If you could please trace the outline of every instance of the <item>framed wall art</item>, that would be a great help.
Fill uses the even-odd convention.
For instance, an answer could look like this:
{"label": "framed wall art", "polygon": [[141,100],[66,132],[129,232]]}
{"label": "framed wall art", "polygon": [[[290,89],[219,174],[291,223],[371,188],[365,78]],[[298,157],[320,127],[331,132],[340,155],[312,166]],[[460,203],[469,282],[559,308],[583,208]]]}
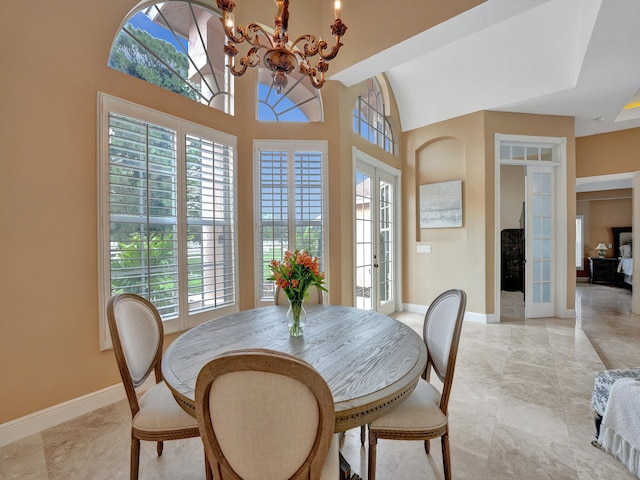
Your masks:
{"label": "framed wall art", "polygon": [[462,227],[462,180],[420,185],[420,228],[449,228]]}

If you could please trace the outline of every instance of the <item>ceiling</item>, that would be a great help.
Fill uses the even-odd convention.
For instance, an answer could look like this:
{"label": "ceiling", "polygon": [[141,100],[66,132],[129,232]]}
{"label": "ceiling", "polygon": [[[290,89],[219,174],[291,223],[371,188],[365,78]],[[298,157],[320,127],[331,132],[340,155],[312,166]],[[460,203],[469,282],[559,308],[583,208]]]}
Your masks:
{"label": "ceiling", "polygon": [[640,108],[624,110],[625,105],[633,100],[640,87],[640,0],[489,0],[466,12],[335,74],[331,78],[349,86],[383,72],[387,75],[397,101],[403,132],[481,110],[574,116],[576,137],[640,127]]}

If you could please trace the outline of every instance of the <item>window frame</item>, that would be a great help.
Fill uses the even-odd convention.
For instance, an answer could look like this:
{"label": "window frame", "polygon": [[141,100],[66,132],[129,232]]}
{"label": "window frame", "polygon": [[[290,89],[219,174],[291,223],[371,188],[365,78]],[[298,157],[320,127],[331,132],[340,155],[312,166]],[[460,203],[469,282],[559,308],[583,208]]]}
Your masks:
{"label": "window frame", "polygon": [[171,129],[176,131],[176,174],[177,180],[176,197],[178,241],[177,256],[179,309],[177,316],[162,320],[165,334],[173,333],[190,328],[203,322],[238,310],[239,272],[238,236],[236,232],[231,241],[234,253],[231,262],[234,277],[233,284],[235,299],[227,305],[202,309],[190,313],[188,298],[187,229],[186,175],[185,166],[187,153],[185,148],[187,136],[196,136],[229,146],[233,150],[230,156],[233,175],[231,183],[232,199],[232,220],[237,231],[237,140],[235,136],[193,123],[98,91],[97,106],[97,166],[98,252],[99,322],[100,350],[111,349],[111,340],[106,315],[106,306],[111,294],[110,201],[110,176],[109,113],[114,112]]}
{"label": "window frame", "polygon": [[[585,251],[584,248],[584,215],[576,215],[576,269],[579,271],[585,271],[584,256]],[[578,223],[580,223],[580,230],[578,233]],[[577,263],[579,259],[580,264]]]}
{"label": "window frame", "polygon": [[[320,152],[322,156],[322,226],[323,262],[321,268],[325,275],[325,284],[328,289],[329,281],[329,231],[328,190],[329,186],[328,177],[328,141],[279,140],[253,140],[253,157],[254,179],[253,185],[254,201],[254,256],[256,268],[254,276],[255,307],[274,304],[272,298],[262,298],[262,267],[263,259],[261,255],[261,205],[260,151],[288,151],[288,159],[295,159],[295,152],[303,152],[307,151]],[[295,198],[295,194],[290,193],[295,184],[295,177],[289,177],[287,184],[288,200]],[[288,215],[289,238],[295,234],[295,216]],[[295,212],[295,202],[288,202],[288,212]],[[296,248],[289,243],[288,247],[291,251]],[[288,172],[293,168],[288,163]],[[329,291],[324,296],[328,300]]]}
{"label": "window frame", "polygon": [[[148,0],[137,5],[125,16],[112,43],[107,65],[115,70],[142,80],[230,115],[234,116],[234,84],[233,77],[227,67],[228,57],[223,51],[224,43],[224,32],[220,22],[222,18],[220,12],[213,6],[201,1],[191,0],[177,0],[173,2],[167,2]],[[196,94],[196,99],[116,67],[112,62],[118,39],[121,34],[129,38],[164,66],[164,72],[170,72],[176,79],[180,79],[183,86]],[[132,29],[138,29],[156,39],[172,44],[178,54],[184,55],[188,65],[187,79],[174,69],[162,51],[153,50],[150,46],[135,35]],[[175,19],[175,13],[181,8],[188,7],[190,15],[189,26],[194,29],[192,38],[185,37],[180,31],[180,21]],[[202,28],[195,20],[202,20],[203,11],[210,15],[205,23],[207,27],[210,23],[222,40],[220,44],[208,45],[215,43],[208,39],[209,33],[203,38]],[[149,29],[143,25],[137,26],[136,18],[138,14],[145,16],[168,36],[169,40],[153,28]],[[164,6],[175,7],[168,11],[164,11]],[[185,49],[183,42],[188,44]],[[177,19],[184,19],[181,15]],[[180,44],[179,49],[176,43]]]}
{"label": "window frame", "polygon": [[380,83],[376,77],[372,77],[367,80],[366,85],[367,90],[366,96],[360,95],[357,97],[353,111],[353,128],[354,132],[369,142],[377,146],[388,153],[397,156],[397,150],[394,138],[394,133],[385,111],[385,98]]}

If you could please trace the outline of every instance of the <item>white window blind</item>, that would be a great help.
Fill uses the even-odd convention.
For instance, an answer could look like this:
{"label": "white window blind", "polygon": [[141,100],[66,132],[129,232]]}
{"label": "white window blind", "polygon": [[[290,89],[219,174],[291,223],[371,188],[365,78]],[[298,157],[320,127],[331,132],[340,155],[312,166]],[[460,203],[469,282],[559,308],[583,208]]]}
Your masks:
{"label": "white window blind", "polygon": [[305,249],[312,255],[319,258],[321,269],[326,273],[326,197],[325,192],[326,142],[278,142],[260,141],[255,143],[256,159],[256,193],[257,239],[258,277],[257,281],[259,302],[273,299],[274,286],[272,281],[267,280],[271,273],[269,265],[272,260],[282,260],[286,250]]}
{"label": "white window blind", "polygon": [[122,115],[109,112],[109,229],[111,293],[136,293],[152,301],[163,317],[170,318],[178,314],[178,263],[176,135],[175,131]]}
{"label": "white window blind", "polygon": [[108,348],[108,334],[104,313],[109,296],[120,293],[136,293],[150,300],[161,314],[167,332],[181,330],[236,308],[235,165],[235,137],[200,126],[101,94],[100,133],[101,137],[99,214],[102,220],[100,240],[101,300],[101,345]]}

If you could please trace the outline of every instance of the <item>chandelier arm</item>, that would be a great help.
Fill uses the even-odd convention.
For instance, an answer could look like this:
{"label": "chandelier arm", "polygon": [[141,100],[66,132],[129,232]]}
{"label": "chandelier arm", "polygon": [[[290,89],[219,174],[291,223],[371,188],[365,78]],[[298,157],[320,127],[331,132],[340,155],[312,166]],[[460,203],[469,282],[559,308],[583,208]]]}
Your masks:
{"label": "chandelier arm", "polygon": [[312,85],[314,88],[319,89],[323,86],[325,82],[324,77],[324,73],[322,72],[318,73],[316,69],[312,68],[311,70],[310,68],[308,75]]}
{"label": "chandelier arm", "polygon": [[[255,23],[248,24],[246,27],[242,25],[238,25],[233,28],[226,25],[223,20],[223,29],[228,40],[236,44],[240,44],[245,41],[254,46],[261,46],[262,44],[260,40],[260,33],[266,39],[271,47],[273,47],[273,42],[269,33],[261,26]],[[237,34],[234,33],[234,29]]]}
{"label": "chandelier arm", "polygon": [[328,70],[328,66],[322,59],[315,67],[311,67],[308,62],[304,62],[300,64],[300,73],[309,77],[311,83],[314,88],[319,89],[323,86],[325,82],[324,77],[324,72]]}
{"label": "chandelier arm", "polygon": [[324,41],[320,41],[318,54],[323,60],[329,61],[336,57],[340,48],[344,45],[340,41],[340,36],[336,36],[336,42],[332,48],[329,52],[325,54],[324,50],[328,48],[328,44]]}
{"label": "chandelier arm", "polygon": [[302,50],[305,55],[299,54],[305,58],[308,57],[312,57],[318,54],[319,48],[319,42],[316,36],[308,34],[300,36],[294,40],[291,44],[290,52],[295,53],[299,53],[294,51],[295,47],[300,51],[299,43],[304,42]]}
{"label": "chandelier arm", "polygon": [[261,48],[265,48],[264,46],[256,47],[255,46],[248,50],[246,55],[239,60],[240,66],[241,68],[237,69],[234,62],[228,66],[231,73],[235,76],[242,76],[246,72],[247,68],[251,68],[255,67],[260,64],[260,58],[257,54],[257,51]]}

